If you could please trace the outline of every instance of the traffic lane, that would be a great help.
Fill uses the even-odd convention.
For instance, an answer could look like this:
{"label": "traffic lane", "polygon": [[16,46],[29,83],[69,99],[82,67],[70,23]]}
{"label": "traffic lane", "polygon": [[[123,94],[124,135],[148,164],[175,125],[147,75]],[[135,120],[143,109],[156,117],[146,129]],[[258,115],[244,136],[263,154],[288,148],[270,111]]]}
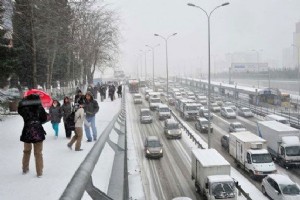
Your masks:
{"label": "traffic lane", "polygon": [[[141,159],[144,166],[145,165],[149,165],[149,171],[147,174],[154,177],[150,182],[158,182],[158,186],[154,188],[156,192],[160,191],[159,192],[158,198],[165,199],[171,199],[178,196],[186,196],[195,199],[199,198],[195,192],[193,183],[190,178],[190,169],[182,157],[177,155],[186,155],[186,152],[180,152],[180,150],[187,148],[178,148],[173,145],[172,142],[166,140],[163,134],[163,130],[162,123],[156,119],[156,115],[153,111],[153,124],[143,124],[137,123],[140,129],[144,139],[145,139],[147,135],[155,135],[159,137],[164,147],[164,157],[159,160],[147,160],[144,155]],[[143,101],[143,105],[137,105],[135,110],[138,122],[139,110],[142,107],[147,107],[147,101]],[[144,168],[148,169],[147,166]]]}

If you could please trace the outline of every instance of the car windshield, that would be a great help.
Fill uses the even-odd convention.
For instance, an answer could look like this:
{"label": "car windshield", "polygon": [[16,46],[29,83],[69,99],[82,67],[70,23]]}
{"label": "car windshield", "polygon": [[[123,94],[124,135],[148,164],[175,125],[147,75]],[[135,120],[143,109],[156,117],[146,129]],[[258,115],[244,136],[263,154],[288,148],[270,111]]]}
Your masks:
{"label": "car windshield", "polygon": [[252,154],[252,159],[253,163],[269,163],[273,162],[272,158],[270,154]]}
{"label": "car windshield", "polygon": [[161,147],[161,145],[159,141],[153,141],[155,140],[151,141],[148,141],[148,147]]}
{"label": "car windshield", "polygon": [[186,109],[187,111],[198,110],[198,107],[196,106],[186,106]]}
{"label": "car windshield", "polygon": [[295,184],[287,185],[279,184],[279,185],[281,189],[283,194],[290,195],[299,195],[300,193],[300,191],[297,185]]}
{"label": "car windshield", "polygon": [[201,124],[204,125],[208,125],[208,121],[204,120],[206,121],[201,121]]}
{"label": "car windshield", "polygon": [[168,124],[167,127],[168,130],[179,129],[179,124],[177,123],[170,123],[172,124]]}
{"label": "car windshield", "polygon": [[251,112],[250,109],[246,108],[242,108],[242,111],[245,112]]}
{"label": "car windshield", "polygon": [[148,111],[144,111],[140,114],[143,116],[150,116],[150,113],[152,112]]}
{"label": "car windshield", "polygon": [[150,99],[150,102],[153,103],[160,103],[160,99]]}
{"label": "car windshield", "polygon": [[289,124],[289,121],[287,120],[279,120],[279,122],[285,124]]}
{"label": "car windshield", "polygon": [[169,108],[160,108],[160,110],[158,111],[163,112],[169,112]]}
{"label": "car windshield", "polygon": [[300,147],[298,146],[290,146],[285,148],[286,154],[288,156],[300,156]]}
{"label": "car windshield", "polygon": [[233,113],[234,111],[231,109],[227,109],[225,110],[229,113]]}
{"label": "car windshield", "polygon": [[235,196],[234,189],[235,191],[235,187],[233,182],[224,182],[222,183],[218,183],[212,184],[211,188],[212,194],[215,198],[215,199],[232,198]]}
{"label": "car windshield", "polygon": [[245,128],[242,124],[236,124],[235,123],[234,128],[238,129]]}
{"label": "car windshield", "polygon": [[134,96],[135,99],[141,99],[141,96]]}

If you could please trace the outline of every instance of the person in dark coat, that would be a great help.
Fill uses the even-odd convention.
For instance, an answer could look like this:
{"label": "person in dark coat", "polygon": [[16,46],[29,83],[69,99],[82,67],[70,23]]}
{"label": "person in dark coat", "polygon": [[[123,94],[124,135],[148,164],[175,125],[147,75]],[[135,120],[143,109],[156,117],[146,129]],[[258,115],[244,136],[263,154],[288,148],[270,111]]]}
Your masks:
{"label": "person in dark coat", "polygon": [[42,153],[43,147],[43,142],[45,138],[46,133],[42,125],[44,123],[48,121],[48,115],[42,105],[39,95],[33,94],[25,97],[19,102],[18,109],[18,113],[22,116],[24,121],[24,125],[20,139],[20,141],[24,142],[24,148],[23,153],[22,166],[23,174],[27,174],[29,171],[29,164],[32,147],[33,145],[35,160],[37,177],[41,177],[43,173],[43,157]]}
{"label": "person in dark coat", "polygon": [[84,126],[87,139],[88,143],[92,141],[92,139],[90,131],[90,126],[91,126],[93,134],[93,138],[95,142],[97,139],[97,130],[95,124],[95,116],[96,114],[99,110],[99,106],[97,101],[95,100],[94,99],[92,93],[88,91],[85,96],[84,110],[86,114],[86,121],[91,124],[89,125],[85,124]]}
{"label": "person in dark coat", "polygon": [[111,99],[112,102],[114,99],[115,89],[114,85],[110,85],[112,86],[109,86],[109,95]]}
{"label": "person in dark coat", "polygon": [[55,132],[55,139],[59,138],[58,137],[59,128],[59,124],[61,121],[62,114],[61,111],[60,104],[57,100],[53,100],[52,106],[50,107],[49,112],[51,120],[52,127]]}
{"label": "person in dark coat", "polygon": [[101,101],[102,103],[105,98],[106,89],[105,85],[101,85],[99,91],[100,89],[99,93],[100,92]]}
{"label": "person in dark coat", "polygon": [[71,115],[72,111],[72,106],[70,100],[68,96],[66,96],[65,98],[64,96],[63,105],[61,107],[61,113],[63,117],[64,124],[65,130],[66,138],[70,139],[71,137],[72,131],[69,126],[69,124],[67,122],[67,118]]}
{"label": "person in dark coat", "polygon": [[78,103],[78,101],[82,99],[83,97],[84,99],[84,96],[81,90],[78,90],[75,96],[74,103]]}
{"label": "person in dark coat", "polygon": [[121,83],[118,87],[117,93],[119,98],[121,97],[122,99],[122,86]]}

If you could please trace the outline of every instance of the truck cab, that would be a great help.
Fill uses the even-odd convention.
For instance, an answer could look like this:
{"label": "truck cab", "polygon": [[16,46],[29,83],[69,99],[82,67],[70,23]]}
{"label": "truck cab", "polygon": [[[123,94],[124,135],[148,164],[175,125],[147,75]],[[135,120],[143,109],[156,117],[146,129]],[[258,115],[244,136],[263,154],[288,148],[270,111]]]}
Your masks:
{"label": "truck cab", "polygon": [[207,192],[209,192],[209,196],[215,197],[211,199],[225,199],[227,200],[232,199],[236,199],[236,194],[235,190],[236,190],[235,186],[235,182],[233,182],[233,179],[228,175],[217,175],[213,176],[208,176],[206,186]]}
{"label": "truck cab", "polygon": [[184,104],[180,105],[180,113],[182,118],[183,116],[183,119],[188,120],[193,120],[197,119],[197,118],[199,115],[200,106],[202,105],[195,103],[182,103]]}

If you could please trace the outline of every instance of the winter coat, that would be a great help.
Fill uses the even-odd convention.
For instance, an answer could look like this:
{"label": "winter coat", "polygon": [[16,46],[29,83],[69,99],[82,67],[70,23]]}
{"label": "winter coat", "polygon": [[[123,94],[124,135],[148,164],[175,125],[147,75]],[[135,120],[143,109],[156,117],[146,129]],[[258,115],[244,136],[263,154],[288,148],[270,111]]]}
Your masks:
{"label": "winter coat", "polygon": [[118,87],[117,93],[120,94],[122,93],[122,86],[120,84]]}
{"label": "winter coat", "polygon": [[99,106],[97,101],[91,96],[91,97],[90,101],[85,100],[84,109],[85,112],[87,117],[91,117],[95,116],[95,115],[99,110]]}
{"label": "winter coat", "polygon": [[64,103],[61,107],[61,113],[63,117],[63,120],[66,124],[66,121],[67,117],[71,114],[72,110],[72,108],[71,103]]}
{"label": "winter coat", "polygon": [[115,87],[114,86],[110,86],[109,89],[109,95],[114,95],[115,91]]}
{"label": "winter coat", "polygon": [[75,123],[75,127],[83,127],[83,123],[85,118],[84,114],[84,110],[83,108],[79,108],[75,113],[74,121]]}
{"label": "winter coat", "polygon": [[61,121],[62,114],[61,111],[61,107],[58,105],[55,107],[52,105],[49,110],[49,113],[51,117],[51,123],[60,123]]}
{"label": "winter coat", "polygon": [[43,123],[47,122],[48,117],[46,116],[48,115],[45,110],[42,106],[40,100],[30,100],[24,99],[19,102],[18,109],[18,113],[22,116],[24,121],[24,125],[21,136],[20,137],[20,141],[27,143],[34,143],[43,141],[45,138],[46,133],[42,125]]}

